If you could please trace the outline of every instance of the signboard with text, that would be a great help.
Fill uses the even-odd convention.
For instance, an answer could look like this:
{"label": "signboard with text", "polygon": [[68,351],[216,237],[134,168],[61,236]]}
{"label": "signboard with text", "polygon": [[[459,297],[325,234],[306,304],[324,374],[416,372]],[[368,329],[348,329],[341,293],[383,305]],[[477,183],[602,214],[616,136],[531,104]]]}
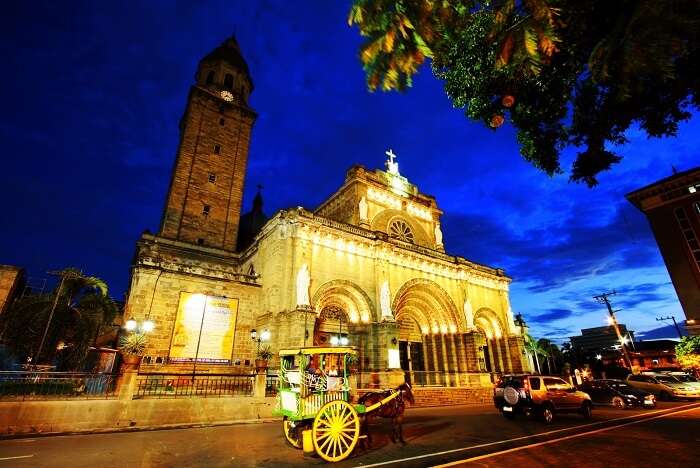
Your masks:
{"label": "signboard with text", "polygon": [[181,292],[170,351],[170,361],[189,361],[216,362],[229,362],[231,359],[238,308],[238,299]]}

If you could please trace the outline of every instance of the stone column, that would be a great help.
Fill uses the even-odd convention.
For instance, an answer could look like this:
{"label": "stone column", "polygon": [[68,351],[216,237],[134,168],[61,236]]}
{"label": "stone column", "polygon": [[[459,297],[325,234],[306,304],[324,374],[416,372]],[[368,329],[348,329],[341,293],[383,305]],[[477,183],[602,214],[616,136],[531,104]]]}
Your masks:
{"label": "stone column", "polygon": [[513,362],[511,356],[511,349],[508,342],[508,338],[509,337],[505,336],[500,340],[502,343],[503,348],[505,351],[505,355],[507,368],[507,372],[513,373]]}
{"label": "stone column", "polygon": [[442,350],[443,370],[443,377],[445,386],[450,386],[450,376],[449,372],[451,371],[450,366],[449,353],[445,334],[440,334],[439,342]]}
{"label": "stone column", "polygon": [[458,357],[456,344],[457,334],[451,334],[448,338],[448,342],[450,350],[451,366],[454,373],[454,379],[453,384],[458,387],[460,386],[460,369]]}

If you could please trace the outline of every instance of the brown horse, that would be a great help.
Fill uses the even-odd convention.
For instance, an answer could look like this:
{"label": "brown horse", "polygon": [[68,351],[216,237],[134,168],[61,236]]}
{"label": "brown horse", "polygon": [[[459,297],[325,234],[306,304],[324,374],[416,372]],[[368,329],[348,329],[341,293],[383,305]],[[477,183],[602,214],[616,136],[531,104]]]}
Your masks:
{"label": "brown horse", "polygon": [[[413,405],[415,401],[410,384],[404,383],[394,390],[399,392],[398,396],[365,416],[363,420],[362,431],[366,436],[367,446],[371,446],[371,436],[368,429],[369,418],[376,416],[392,420],[392,431],[391,438],[393,443],[396,443],[397,439],[403,444],[407,443],[403,440],[402,427],[406,401]],[[392,394],[392,389],[380,392],[369,392],[363,395],[359,398],[358,403],[368,406],[375,404]]]}

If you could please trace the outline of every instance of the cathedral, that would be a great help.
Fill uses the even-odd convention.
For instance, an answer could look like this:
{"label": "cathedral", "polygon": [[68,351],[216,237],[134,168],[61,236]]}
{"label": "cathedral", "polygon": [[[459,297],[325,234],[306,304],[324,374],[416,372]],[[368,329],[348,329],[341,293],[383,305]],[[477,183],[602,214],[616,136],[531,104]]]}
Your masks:
{"label": "cathedral", "polygon": [[509,277],[500,269],[481,265],[446,252],[440,222],[442,213],[435,198],[423,193],[400,173],[396,155],[389,149],[384,169],[371,170],[355,165],[346,172],[345,182],[318,207],[281,210],[268,219],[263,212],[263,198],[258,191],[250,212],[241,215],[243,190],[252,128],[257,116],[248,101],[254,85],[237,41],[231,37],[200,61],[180,125],[180,141],[158,234],[145,232],[137,243],[126,308],[128,318],[153,324],[141,369],[175,372],[195,368],[201,372],[242,373],[252,371],[259,347],[269,347],[273,354],[270,366],[276,366],[278,349],[311,346],[349,345],[358,348],[360,375],[372,375],[380,385],[386,373],[400,372],[413,381],[439,385],[487,385],[493,373],[522,372],[531,368],[523,346],[523,329],[515,324],[509,301]]}

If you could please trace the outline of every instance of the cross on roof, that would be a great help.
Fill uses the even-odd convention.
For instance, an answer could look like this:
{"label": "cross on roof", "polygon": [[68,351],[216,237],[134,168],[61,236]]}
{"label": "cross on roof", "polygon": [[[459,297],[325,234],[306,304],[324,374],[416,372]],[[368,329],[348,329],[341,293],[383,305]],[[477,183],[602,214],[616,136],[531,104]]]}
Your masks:
{"label": "cross on roof", "polygon": [[388,149],[385,153],[389,158],[391,163],[394,163],[394,158],[398,157],[397,156],[393,151],[392,149]]}

